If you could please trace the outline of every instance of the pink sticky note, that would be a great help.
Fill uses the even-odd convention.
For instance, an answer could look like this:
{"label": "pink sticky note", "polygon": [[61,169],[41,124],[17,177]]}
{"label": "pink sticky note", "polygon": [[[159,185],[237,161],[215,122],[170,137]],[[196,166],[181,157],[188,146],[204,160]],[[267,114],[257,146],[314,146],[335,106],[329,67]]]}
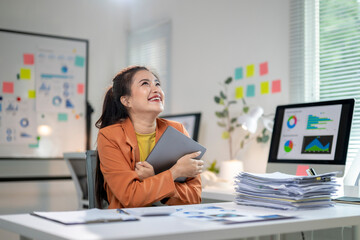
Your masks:
{"label": "pink sticky note", "polygon": [[275,80],[273,81],[272,82],[272,87],[271,85],[272,93],[276,93],[281,92],[281,80]]}
{"label": "pink sticky note", "polygon": [[260,71],[260,76],[267,74],[268,74],[268,62],[267,62],[260,63],[260,67],[259,65]]}
{"label": "pink sticky note", "polygon": [[23,54],[23,59],[24,65],[33,65],[34,63],[34,54]]}
{"label": "pink sticky note", "polygon": [[309,165],[299,165],[297,166],[296,175],[299,176],[307,176],[307,174],[306,170],[309,169]]}
{"label": "pink sticky note", "polygon": [[14,93],[14,83],[12,82],[3,82],[3,93]]}
{"label": "pink sticky note", "polygon": [[77,93],[79,94],[83,94],[84,92],[84,84],[78,84],[77,87]]}

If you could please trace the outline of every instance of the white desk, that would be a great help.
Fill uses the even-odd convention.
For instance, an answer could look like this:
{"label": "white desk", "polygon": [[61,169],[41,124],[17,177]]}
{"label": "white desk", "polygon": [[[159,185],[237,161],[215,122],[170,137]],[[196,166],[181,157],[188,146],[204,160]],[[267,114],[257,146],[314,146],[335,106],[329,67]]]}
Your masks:
{"label": "white desk", "polygon": [[[0,228],[20,234],[23,239],[52,239],[56,240],[63,239],[86,239],[90,240],[101,239],[182,239],[205,239],[203,240],[242,238],[257,236],[279,234],[342,227],[351,225],[356,226],[360,226],[360,207],[357,205],[352,205],[338,204],[334,207],[312,210],[298,211],[282,211],[270,209],[241,206],[231,202],[223,203],[209,204],[227,208],[230,207],[238,209],[247,214],[285,214],[298,216],[296,219],[278,220],[273,221],[227,225],[216,222],[202,222],[197,220],[180,218],[172,216],[166,217],[147,217],[135,222],[124,222],[95,224],[73,225],[68,226],[27,214],[5,215],[0,216]],[[359,239],[357,234],[354,239]]]}

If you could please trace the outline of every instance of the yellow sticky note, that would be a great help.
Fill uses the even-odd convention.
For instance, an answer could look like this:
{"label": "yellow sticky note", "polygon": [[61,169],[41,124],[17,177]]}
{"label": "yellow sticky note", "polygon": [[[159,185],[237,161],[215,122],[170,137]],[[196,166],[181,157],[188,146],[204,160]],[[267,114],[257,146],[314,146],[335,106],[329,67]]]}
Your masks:
{"label": "yellow sticky note", "polygon": [[249,65],[247,65],[246,70],[246,77],[250,77],[254,76],[255,72],[255,65],[253,64]]}
{"label": "yellow sticky note", "polygon": [[238,99],[243,98],[243,88],[241,85],[239,88],[238,86],[235,90],[235,97]]}
{"label": "yellow sticky note", "polygon": [[28,93],[28,98],[31,99],[36,98],[36,94],[35,90],[29,90]]}
{"label": "yellow sticky note", "polygon": [[21,68],[20,71],[20,79],[31,79],[31,69],[29,69]]}
{"label": "yellow sticky note", "polygon": [[260,93],[263,94],[268,94],[269,92],[269,82],[265,81],[267,82],[261,82],[260,87]]}

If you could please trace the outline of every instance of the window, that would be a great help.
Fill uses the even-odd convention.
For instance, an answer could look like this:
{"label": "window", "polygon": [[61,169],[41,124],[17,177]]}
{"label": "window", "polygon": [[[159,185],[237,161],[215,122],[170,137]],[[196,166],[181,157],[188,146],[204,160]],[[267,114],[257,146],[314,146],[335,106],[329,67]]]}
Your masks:
{"label": "window", "polygon": [[302,102],[328,100],[350,98],[355,98],[356,102],[354,112],[353,122],[348,151],[346,171],[348,170],[357,153],[360,148],[360,36],[360,1],[354,0],[292,0],[291,5],[291,26],[290,89],[290,93],[292,102]]}
{"label": "window", "polygon": [[170,57],[171,49],[171,22],[167,21],[145,29],[129,32],[127,40],[128,40],[128,44],[127,65],[143,65],[148,67],[156,73],[159,77],[161,82],[162,88],[166,95],[166,107],[164,113],[170,112],[169,106],[170,108],[171,95],[170,91],[171,79],[170,69],[171,65]]}

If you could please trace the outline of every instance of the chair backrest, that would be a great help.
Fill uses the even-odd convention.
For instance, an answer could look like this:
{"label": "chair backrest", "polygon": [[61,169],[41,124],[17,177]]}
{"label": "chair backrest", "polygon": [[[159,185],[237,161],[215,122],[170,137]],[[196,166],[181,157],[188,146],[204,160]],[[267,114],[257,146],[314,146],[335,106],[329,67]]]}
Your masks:
{"label": "chair backrest", "polygon": [[76,191],[78,200],[78,207],[79,209],[88,208],[89,201],[88,200],[88,189],[87,182],[86,163],[85,158],[86,160],[86,156],[84,152],[71,152],[67,153],[64,153],[64,158],[67,165],[73,181],[75,186]]}
{"label": "chair backrest", "polygon": [[88,185],[87,183],[88,190],[89,208],[92,208],[99,207],[96,201],[95,190],[95,185],[96,165],[96,158],[97,152],[94,150],[89,150],[87,151],[86,152],[86,165],[87,179]]}

